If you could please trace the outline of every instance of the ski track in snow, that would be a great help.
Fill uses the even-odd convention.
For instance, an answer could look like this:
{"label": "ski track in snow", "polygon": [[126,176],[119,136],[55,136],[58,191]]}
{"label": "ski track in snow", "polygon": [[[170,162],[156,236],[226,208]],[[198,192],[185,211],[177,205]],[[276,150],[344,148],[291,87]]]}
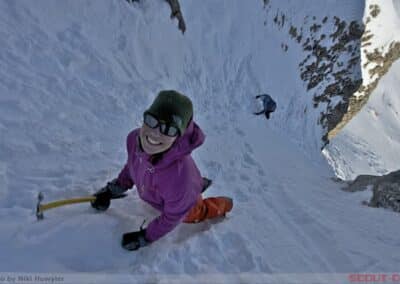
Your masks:
{"label": "ski track in snow", "polygon": [[[278,110],[270,121],[249,114],[249,101],[253,95],[267,88],[286,91],[287,86],[266,82],[259,69],[274,76],[273,71],[260,69],[266,62],[256,48],[251,52],[225,43],[211,23],[212,13],[218,16],[218,10],[225,11],[227,2],[222,1],[210,15],[205,4],[185,3],[187,15],[194,17],[185,45],[173,22],[168,19],[169,11],[166,5],[157,10],[158,4],[146,2],[130,7],[123,3],[81,1],[83,7],[75,15],[70,13],[42,16],[40,8],[31,3],[3,1],[0,6],[1,35],[5,42],[0,48],[0,227],[0,271],[49,272],[115,272],[139,274],[172,273],[311,272],[396,271],[400,260],[391,253],[398,249],[399,220],[395,213],[363,207],[359,204],[364,195],[343,193],[339,185],[332,182],[329,167],[294,142],[283,127],[282,121],[296,121],[297,117],[282,118]],[[69,206],[45,212],[46,219],[36,222],[34,211],[37,193],[44,190],[46,201],[85,195],[93,192],[118,173],[125,160],[125,137],[131,129],[140,125],[141,115],[158,89],[172,87],[194,94],[197,120],[207,135],[206,143],[193,154],[203,174],[213,179],[214,183],[204,196],[228,195],[234,197],[234,210],[223,220],[214,220],[195,225],[183,224],[159,241],[136,252],[124,252],[119,243],[122,233],[138,229],[143,219],[149,221],[159,214],[140,200],[134,189],[124,200],[114,200],[108,212],[96,213],[86,204]],[[230,31],[230,37],[247,34],[256,22],[252,22],[247,26],[221,19],[218,26]],[[231,8],[234,18],[242,13],[252,13],[257,5],[241,6],[237,0]],[[49,11],[59,11],[56,6],[61,5],[65,11],[74,11],[74,2],[47,2]],[[93,15],[109,16],[110,24],[99,32]],[[277,46],[268,46],[271,57],[282,53]],[[221,60],[222,55],[228,52],[234,60]],[[293,100],[278,96],[280,105]],[[100,36],[101,32],[113,38],[108,40]],[[183,58],[176,55],[176,50],[184,52]],[[133,33],[140,40],[134,41],[130,37]],[[348,3],[350,14],[356,13]],[[154,50],[152,46],[161,46],[161,50]],[[256,14],[255,18],[261,20],[263,15]]]}

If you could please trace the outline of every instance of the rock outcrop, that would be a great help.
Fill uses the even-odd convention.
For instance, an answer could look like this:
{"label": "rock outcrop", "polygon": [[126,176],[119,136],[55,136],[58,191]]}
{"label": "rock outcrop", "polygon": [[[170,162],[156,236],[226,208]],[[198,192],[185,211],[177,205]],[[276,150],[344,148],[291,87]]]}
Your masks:
{"label": "rock outcrop", "polygon": [[373,195],[370,201],[364,204],[373,207],[378,207],[387,208],[400,213],[400,170],[388,174],[383,176],[363,175],[358,176],[355,180],[347,184],[343,189],[344,190],[349,192],[353,192],[366,190],[370,189],[373,191]]}

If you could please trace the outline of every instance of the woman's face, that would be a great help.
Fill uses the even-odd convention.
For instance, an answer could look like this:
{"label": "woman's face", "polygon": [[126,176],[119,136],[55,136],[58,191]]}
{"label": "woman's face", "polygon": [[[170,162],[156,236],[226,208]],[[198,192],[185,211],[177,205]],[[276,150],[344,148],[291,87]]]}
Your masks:
{"label": "woman's face", "polygon": [[143,149],[147,154],[151,155],[163,152],[169,149],[176,140],[178,136],[174,137],[170,137],[166,135],[164,135],[160,132],[159,127],[151,128],[144,123],[141,128],[139,135]]}

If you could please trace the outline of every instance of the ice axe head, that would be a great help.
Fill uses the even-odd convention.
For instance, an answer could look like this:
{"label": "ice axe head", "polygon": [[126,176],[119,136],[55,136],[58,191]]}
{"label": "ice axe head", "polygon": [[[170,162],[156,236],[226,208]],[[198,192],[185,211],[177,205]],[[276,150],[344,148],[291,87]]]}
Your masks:
{"label": "ice axe head", "polygon": [[41,192],[39,192],[38,196],[38,200],[36,210],[36,214],[37,220],[42,220],[44,218],[43,213],[43,211],[41,209],[41,203],[44,198],[43,193]]}

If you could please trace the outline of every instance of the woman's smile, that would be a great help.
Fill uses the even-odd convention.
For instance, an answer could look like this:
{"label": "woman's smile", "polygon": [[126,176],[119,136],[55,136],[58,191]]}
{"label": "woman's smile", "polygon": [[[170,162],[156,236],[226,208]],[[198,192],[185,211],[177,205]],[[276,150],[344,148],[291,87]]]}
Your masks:
{"label": "woman's smile", "polygon": [[143,148],[146,153],[151,155],[163,152],[169,149],[175,141],[177,137],[171,137],[161,134],[158,127],[154,128],[150,128],[145,124],[143,124],[140,130],[140,137],[141,143]]}
{"label": "woman's smile", "polygon": [[162,144],[161,142],[157,141],[157,140],[150,137],[151,136],[146,136],[146,139],[148,143],[154,146],[158,146]]}

